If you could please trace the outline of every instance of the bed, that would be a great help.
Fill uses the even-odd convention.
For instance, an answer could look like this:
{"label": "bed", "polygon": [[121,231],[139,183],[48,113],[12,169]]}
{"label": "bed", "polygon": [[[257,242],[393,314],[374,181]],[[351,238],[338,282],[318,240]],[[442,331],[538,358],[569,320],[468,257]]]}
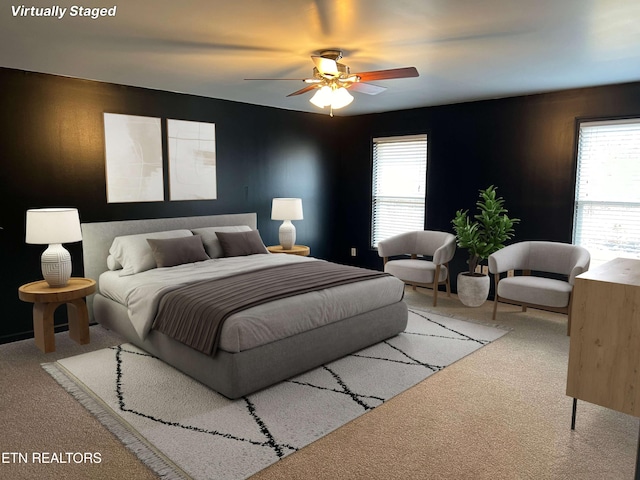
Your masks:
{"label": "bed", "polygon": [[[279,254],[239,254],[230,258],[225,258],[217,241],[224,239],[228,244],[239,236],[258,235],[256,213],[88,223],[82,223],[84,275],[98,281],[97,293],[87,299],[91,319],[123,336],[127,341],[154,355],[230,399],[241,397],[396,335],[406,329],[407,307],[403,300],[404,284],[388,275],[360,280],[272,300],[230,315],[220,326],[213,351],[191,346],[158,327],[161,310],[166,310],[163,297],[188,285],[204,285],[203,275],[217,277],[206,281],[219,281],[228,274],[238,278],[244,273],[282,268],[287,272],[330,264],[322,260]],[[124,249],[130,259],[117,246],[139,236],[164,245],[172,242],[176,231],[181,231],[184,236],[199,235],[210,260],[174,265],[154,249],[153,254],[157,265],[131,272],[129,260],[140,263],[140,251]],[[237,298],[250,291],[236,286]]]}

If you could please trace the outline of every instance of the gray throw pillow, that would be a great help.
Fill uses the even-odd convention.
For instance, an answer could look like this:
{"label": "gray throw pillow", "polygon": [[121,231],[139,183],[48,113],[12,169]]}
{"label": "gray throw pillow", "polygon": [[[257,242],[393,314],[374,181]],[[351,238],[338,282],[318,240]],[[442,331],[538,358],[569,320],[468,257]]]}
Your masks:
{"label": "gray throw pillow", "polygon": [[216,233],[225,256],[226,257],[243,256],[255,254],[269,254],[259,234],[258,230],[252,230],[243,232],[216,232]]}
{"label": "gray throw pillow", "polygon": [[194,236],[190,230],[182,230],[164,231],[130,235],[119,236],[114,239],[108,253],[114,257],[114,261],[121,266],[119,272],[119,276],[126,276],[136,274],[154,268],[157,266],[150,247],[147,241],[148,238],[161,239],[184,237],[189,237]]}
{"label": "gray throw pillow", "polygon": [[216,233],[219,232],[234,232],[249,231],[252,229],[248,226],[244,225],[242,226],[223,226],[207,227],[192,229],[193,235],[201,235],[205,250],[208,256],[213,259],[225,256]]}
{"label": "gray throw pillow", "polygon": [[197,235],[188,237],[161,239],[147,239],[152,251],[157,267],[168,267],[201,261],[210,259],[206,253],[200,236]]}

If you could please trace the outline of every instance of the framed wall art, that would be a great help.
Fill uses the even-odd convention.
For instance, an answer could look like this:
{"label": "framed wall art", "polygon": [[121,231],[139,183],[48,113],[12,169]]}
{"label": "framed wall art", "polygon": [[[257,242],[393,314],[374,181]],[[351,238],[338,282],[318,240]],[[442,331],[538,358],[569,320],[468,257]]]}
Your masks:
{"label": "framed wall art", "polygon": [[107,203],[164,201],[164,193],[161,118],[108,113],[104,113],[104,119],[106,158]]}
{"label": "framed wall art", "polygon": [[167,124],[169,163],[169,192],[170,200],[194,200],[217,199],[215,124],[199,122],[167,119]]}

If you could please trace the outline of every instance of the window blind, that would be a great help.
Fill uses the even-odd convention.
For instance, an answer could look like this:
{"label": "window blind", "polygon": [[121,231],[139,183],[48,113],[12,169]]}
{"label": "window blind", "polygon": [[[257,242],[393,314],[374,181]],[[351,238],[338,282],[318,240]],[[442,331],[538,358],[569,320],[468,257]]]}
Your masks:
{"label": "window blind", "polygon": [[579,131],[575,200],[573,243],[587,248],[592,256],[592,267],[617,257],[640,258],[640,119],[611,121],[589,122],[581,123]]}
{"label": "window blind", "polygon": [[377,138],[373,140],[372,215],[372,227],[371,244],[375,248],[380,240],[405,232],[424,229],[425,215],[427,152],[427,135],[412,135],[410,136]]}

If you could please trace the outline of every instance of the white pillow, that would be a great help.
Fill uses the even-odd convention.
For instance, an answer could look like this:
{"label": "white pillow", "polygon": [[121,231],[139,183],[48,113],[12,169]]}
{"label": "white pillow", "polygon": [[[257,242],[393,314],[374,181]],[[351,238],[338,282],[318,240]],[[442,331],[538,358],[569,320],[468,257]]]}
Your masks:
{"label": "white pillow", "polygon": [[122,265],[120,276],[126,276],[142,272],[156,267],[156,262],[151,248],[146,239],[160,239],[186,237],[193,235],[191,231],[186,230],[178,230],[159,232],[155,232],[115,237],[108,253],[113,257],[114,261]]}
{"label": "white pillow", "polygon": [[107,267],[112,271],[118,270],[122,269],[122,265],[112,256],[114,255],[108,255],[107,260]]}
{"label": "white pillow", "polygon": [[223,249],[215,232],[238,232],[249,231],[253,230],[249,226],[243,225],[241,226],[221,226],[207,227],[192,229],[193,234],[202,236],[202,240],[207,254],[210,258],[219,258],[224,256]]}

